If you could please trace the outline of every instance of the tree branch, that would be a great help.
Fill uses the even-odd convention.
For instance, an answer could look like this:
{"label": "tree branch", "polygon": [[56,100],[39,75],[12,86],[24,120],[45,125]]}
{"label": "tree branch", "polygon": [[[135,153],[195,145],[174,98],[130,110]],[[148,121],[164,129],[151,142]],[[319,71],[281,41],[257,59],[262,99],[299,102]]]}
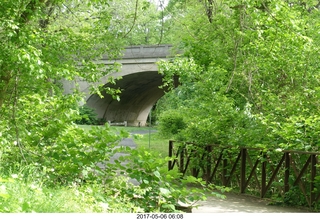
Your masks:
{"label": "tree branch", "polygon": [[133,30],[133,28],[135,25],[137,18],[138,4],[138,0],[136,0],[135,10],[134,19],[132,25],[129,30],[124,36],[123,38],[127,37],[129,33]]}

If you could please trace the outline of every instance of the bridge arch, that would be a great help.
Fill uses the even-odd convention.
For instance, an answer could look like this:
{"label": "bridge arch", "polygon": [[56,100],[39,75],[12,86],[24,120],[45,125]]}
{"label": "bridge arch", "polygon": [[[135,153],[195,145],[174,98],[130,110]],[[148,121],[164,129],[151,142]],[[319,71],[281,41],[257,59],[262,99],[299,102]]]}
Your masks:
{"label": "bridge arch", "polygon": [[153,106],[164,94],[164,91],[158,87],[162,84],[162,76],[156,71],[144,71],[142,72],[137,72],[133,74],[126,75],[114,85],[105,84],[107,86],[112,87],[121,88],[120,100],[118,101],[112,98],[112,96],[107,94],[103,94],[104,98],[100,98],[98,95],[94,94],[89,97],[86,103],[87,105],[95,110],[99,118],[103,118],[108,121],[113,121],[120,122],[127,121],[129,126],[143,126],[145,125],[150,111]]}
{"label": "bridge arch", "polygon": [[[170,55],[170,45],[159,45],[155,46],[135,46],[126,48],[124,55],[121,59],[116,61],[122,64],[121,70],[106,76],[99,80],[106,86],[113,88],[121,88],[120,101],[113,99],[111,95],[104,93],[102,98],[95,94],[90,94],[88,90],[89,86],[85,81],[80,84],[80,88],[86,95],[86,104],[95,110],[99,118],[102,118],[108,121],[120,122],[127,121],[129,126],[145,126],[150,111],[156,102],[164,95],[165,91],[159,88],[162,83],[162,77],[158,72],[158,68],[155,62],[162,60],[167,60]],[[117,78],[121,77],[122,79],[116,81],[115,85],[107,83],[109,77]],[[111,63],[106,59],[101,61],[107,65]]]}

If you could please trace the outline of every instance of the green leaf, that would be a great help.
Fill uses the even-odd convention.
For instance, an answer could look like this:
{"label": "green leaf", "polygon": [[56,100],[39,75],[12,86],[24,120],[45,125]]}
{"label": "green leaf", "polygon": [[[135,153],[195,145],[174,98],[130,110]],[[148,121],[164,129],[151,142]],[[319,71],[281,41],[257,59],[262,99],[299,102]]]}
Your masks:
{"label": "green leaf", "polygon": [[166,196],[170,195],[171,192],[169,192],[171,191],[165,188],[161,188],[161,186],[159,189],[161,193],[162,194]]}
{"label": "green leaf", "polygon": [[171,204],[162,204],[162,208],[168,209],[173,211],[176,210],[175,205]]}
{"label": "green leaf", "polygon": [[161,179],[161,173],[160,175],[159,170],[158,172],[157,170],[152,173],[159,179]]}

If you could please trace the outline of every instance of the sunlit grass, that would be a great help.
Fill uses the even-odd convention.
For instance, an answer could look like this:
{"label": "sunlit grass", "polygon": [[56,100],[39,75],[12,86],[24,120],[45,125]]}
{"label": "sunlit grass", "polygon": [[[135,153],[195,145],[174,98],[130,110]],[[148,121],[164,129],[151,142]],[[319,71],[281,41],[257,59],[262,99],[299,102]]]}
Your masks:
{"label": "sunlit grass", "polygon": [[153,133],[151,132],[141,135],[133,135],[134,141],[137,145],[139,147],[143,147],[148,148],[153,151],[158,153],[161,154],[162,157],[164,157],[168,156],[168,153],[169,139],[166,139],[162,137],[157,132]]}
{"label": "sunlit grass", "polygon": [[[130,133],[133,133],[129,136],[134,140],[138,147],[144,147],[161,154],[162,157],[166,157],[168,154],[169,139],[164,138],[157,132],[157,128],[155,127],[132,127],[126,126],[128,127],[120,126],[112,126],[111,125],[110,130],[116,132],[120,132],[120,130],[124,130]],[[90,130],[92,126],[88,125],[77,125],[80,127],[86,130]]]}
{"label": "sunlit grass", "polygon": [[41,183],[41,176],[30,178],[31,177],[26,178],[18,174],[12,174],[6,177],[0,172],[0,212],[3,213],[84,213],[103,212],[107,212],[106,208],[106,204],[98,201],[94,197],[93,192],[98,190],[90,186],[78,187],[57,186],[53,188],[47,187]]}

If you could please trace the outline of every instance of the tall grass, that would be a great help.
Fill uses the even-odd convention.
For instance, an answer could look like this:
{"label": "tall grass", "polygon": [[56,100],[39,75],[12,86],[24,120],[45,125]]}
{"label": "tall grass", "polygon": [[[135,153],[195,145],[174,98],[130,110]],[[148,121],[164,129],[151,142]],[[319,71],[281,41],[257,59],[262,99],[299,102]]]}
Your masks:
{"label": "tall grass", "polygon": [[[100,193],[98,188],[93,185],[79,186],[58,186],[54,188],[46,187],[41,177],[46,174],[40,173],[31,167],[25,167],[19,172],[5,175],[3,172],[0,172],[0,213],[33,213],[31,212],[39,213],[82,213],[105,212],[108,210],[106,204],[101,200],[99,201],[95,196]],[[35,172],[36,175],[24,175],[27,173]]]}

